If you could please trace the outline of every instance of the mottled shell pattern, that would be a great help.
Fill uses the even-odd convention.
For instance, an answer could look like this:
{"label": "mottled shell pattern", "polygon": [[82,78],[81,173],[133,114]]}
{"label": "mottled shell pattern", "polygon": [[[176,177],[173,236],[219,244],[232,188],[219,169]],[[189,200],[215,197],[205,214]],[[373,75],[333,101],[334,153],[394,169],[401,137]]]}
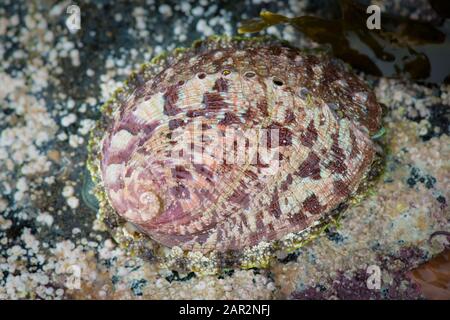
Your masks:
{"label": "mottled shell pattern", "polygon": [[[91,142],[91,170],[99,186],[98,195],[106,221],[112,229],[121,227],[136,235],[133,241],[144,243],[155,256],[159,248],[166,248],[167,257],[177,252],[184,257],[194,254],[208,257],[233,253],[247,255],[256,248],[301,234],[329,218],[336,209],[356,194],[367,177],[374,161],[376,146],[370,137],[380,129],[381,109],[370,89],[339,62],[324,55],[310,55],[274,40],[249,40],[221,38],[198,42],[192,48],[178,51],[145,66],[131,78],[126,88],[105,105],[103,117],[96,129]],[[279,168],[270,174],[264,172],[264,165],[258,162],[228,163],[212,157],[197,163],[190,158],[174,158],[186,145],[185,136],[191,135],[206,143],[209,137],[204,131],[213,130],[225,145],[232,142],[224,133],[231,128],[241,136],[253,129],[275,129],[278,135],[277,156]],[[235,146],[227,152],[237,151]]]}

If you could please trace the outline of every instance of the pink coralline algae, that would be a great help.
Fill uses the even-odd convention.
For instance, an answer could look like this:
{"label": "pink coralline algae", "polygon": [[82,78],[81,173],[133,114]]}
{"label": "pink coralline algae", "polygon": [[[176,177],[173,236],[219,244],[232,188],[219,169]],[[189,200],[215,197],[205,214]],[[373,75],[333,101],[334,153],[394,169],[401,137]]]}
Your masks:
{"label": "pink coralline algae", "polygon": [[381,109],[372,91],[358,78],[337,61],[324,55],[308,55],[299,50],[272,40],[244,40],[219,38],[198,42],[192,48],[176,51],[145,66],[131,77],[124,89],[105,105],[102,118],[92,135],[90,167],[98,186],[98,194],[106,222],[113,228],[132,226],[140,241],[144,238],[160,246],[205,254],[212,253],[240,252],[261,244],[279,241],[291,234],[300,234],[330,217],[337,208],[360,192],[376,162],[377,146],[370,137],[381,129]]}

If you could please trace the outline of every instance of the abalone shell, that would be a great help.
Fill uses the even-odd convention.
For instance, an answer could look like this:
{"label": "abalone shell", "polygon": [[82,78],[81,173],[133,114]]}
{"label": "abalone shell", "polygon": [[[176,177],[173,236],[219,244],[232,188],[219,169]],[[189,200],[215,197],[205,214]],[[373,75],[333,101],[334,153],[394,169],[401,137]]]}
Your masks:
{"label": "abalone shell", "polygon": [[[311,55],[274,40],[243,40],[220,38],[198,42],[192,48],[176,51],[146,65],[131,77],[126,87],[107,103],[91,144],[91,169],[99,185],[103,209],[109,212],[109,223],[116,227],[122,224],[132,225],[138,234],[165,247],[206,254],[210,252],[242,252],[261,243],[270,243],[307,230],[325,220],[357,194],[368,177],[376,157],[376,145],[370,137],[380,129],[381,109],[369,87],[338,61],[323,54]],[[264,146],[269,154],[263,157],[257,147],[254,154],[238,162],[234,157],[242,150],[249,150],[255,145]],[[194,142],[201,142],[199,152],[203,157],[199,162],[188,152],[194,149]],[[276,161],[275,168],[271,168],[271,161]],[[232,162],[223,159],[231,155]]]}

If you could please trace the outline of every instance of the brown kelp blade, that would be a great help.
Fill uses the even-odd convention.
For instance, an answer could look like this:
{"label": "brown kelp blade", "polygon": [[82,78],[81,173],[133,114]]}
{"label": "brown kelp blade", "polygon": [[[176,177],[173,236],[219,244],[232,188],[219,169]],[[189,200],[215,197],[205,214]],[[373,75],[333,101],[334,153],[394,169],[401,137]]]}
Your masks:
{"label": "brown kelp blade", "polygon": [[450,42],[448,38],[450,31],[446,30],[446,26],[438,27],[428,22],[416,21],[404,17],[387,14],[381,16],[382,26],[380,30],[369,30],[366,25],[367,14],[365,7],[355,1],[347,0],[340,0],[342,16],[337,19],[327,19],[308,15],[291,18],[267,11],[261,11],[260,17],[243,21],[238,31],[242,33],[256,33],[276,24],[289,24],[313,41],[331,48],[333,55],[343,60],[358,69],[373,75],[390,77],[405,76],[415,80],[422,80],[434,83],[448,82],[449,75],[445,73],[450,67],[445,55],[450,54]]}

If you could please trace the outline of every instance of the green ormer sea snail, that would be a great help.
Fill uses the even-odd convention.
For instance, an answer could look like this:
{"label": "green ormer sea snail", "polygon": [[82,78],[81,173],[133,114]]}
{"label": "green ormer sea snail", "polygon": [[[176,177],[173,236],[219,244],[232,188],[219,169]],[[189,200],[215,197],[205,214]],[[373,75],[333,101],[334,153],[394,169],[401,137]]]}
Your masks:
{"label": "green ormer sea snail", "polygon": [[[339,62],[322,54],[310,55],[277,40],[264,38],[246,39],[220,37],[197,42],[191,48],[175,51],[152,61],[131,76],[123,89],[104,105],[101,118],[91,136],[89,168],[96,184],[96,194],[100,202],[100,215],[118,242],[169,267],[177,265],[190,270],[216,271],[227,266],[263,267],[281,250],[293,250],[315,235],[366,188],[371,176],[378,171],[379,146],[371,139],[381,128],[381,109],[371,89]],[[246,156],[240,161],[233,161],[243,149]],[[275,170],[267,170],[273,166],[271,160],[276,162]]]}

